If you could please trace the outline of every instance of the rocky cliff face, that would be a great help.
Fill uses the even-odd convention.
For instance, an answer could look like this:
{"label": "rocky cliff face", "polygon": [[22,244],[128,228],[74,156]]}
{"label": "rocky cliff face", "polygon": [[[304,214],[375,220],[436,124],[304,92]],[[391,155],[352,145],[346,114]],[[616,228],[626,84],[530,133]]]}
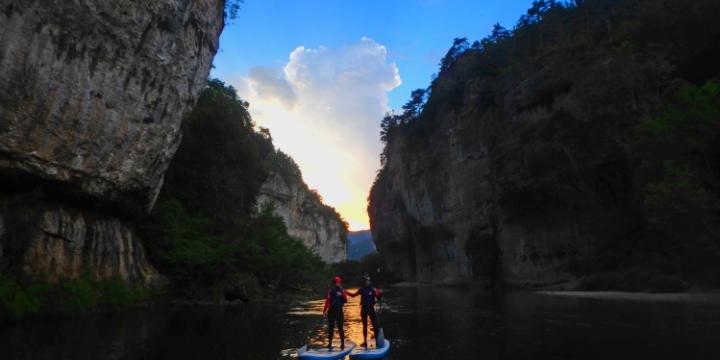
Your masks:
{"label": "rocky cliff face", "polygon": [[[150,210],[162,184],[163,175],[179,143],[181,119],[188,113],[207,78],[223,24],[223,2],[219,0],[164,0],[138,3],[131,1],[24,1],[0,0],[0,170],[5,195],[0,203],[5,223],[3,269],[24,269],[24,274],[51,279],[73,278],[86,271],[98,277],[120,276],[132,280],[152,278],[153,270],[145,261],[133,232],[122,218]],[[31,197],[33,209],[20,220],[16,215]]]}
{"label": "rocky cliff face", "polygon": [[62,208],[45,207],[31,212],[32,216],[26,218],[27,226],[23,234],[30,246],[24,248],[23,263],[23,273],[31,278],[54,282],[81,277],[87,275],[94,279],[104,279],[116,277],[135,283],[158,284],[162,279],[146,261],[144,252],[131,228],[121,220],[110,216],[92,215],[79,211]]}
{"label": "rocky cliff face", "polygon": [[303,182],[287,180],[275,173],[270,175],[268,179],[261,188],[257,201],[259,207],[269,203],[273,205],[276,213],[283,218],[288,229],[288,234],[300,240],[327,263],[336,263],[347,259],[346,230],[340,218],[333,210],[322,203],[317,196],[311,192]]}
{"label": "rocky cliff face", "polygon": [[[712,81],[701,90],[696,86],[718,75],[716,70],[708,67],[713,61],[706,44],[692,40],[695,33],[717,38],[720,31],[712,11],[718,3],[707,1],[688,7],[680,0],[660,9],[653,3],[586,1],[576,7],[552,7],[536,18],[524,17],[521,28],[512,33],[497,27],[492,36],[470,47],[459,40],[443,62],[444,69],[430,87],[431,94],[422,112],[387,130],[386,161],[371,191],[369,211],[374,242],[389,266],[406,280],[441,283],[474,281],[518,285],[544,285],[574,281],[607,271],[625,272],[642,265],[672,277],[682,273],[689,279],[704,277],[710,283],[717,270],[717,230],[708,225],[717,220],[692,221],[686,219],[715,219],[717,203],[718,144],[717,87]],[[653,276],[641,276],[634,290],[648,289],[647,280]],[[709,124],[704,130],[687,130],[681,124]],[[654,118],[660,119],[651,131],[646,124]],[[669,104],[682,104],[668,113],[665,109]],[[703,141],[691,132],[707,134]],[[648,143],[658,144],[653,148],[642,148]]]}
{"label": "rocky cliff face", "polygon": [[[626,239],[642,223],[638,219],[639,206],[634,192],[628,157],[622,147],[622,125],[608,130],[608,124],[598,125],[593,119],[599,115],[581,91],[591,86],[584,76],[560,78],[552,67],[506,82],[497,107],[487,108],[482,79],[461,79],[476,59],[469,55],[456,63],[455,74],[437,80],[433,96],[441,97],[451,87],[459,103],[445,103],[427,110],[425,114],[434,125],[432,133],[410,131],[397,135],[387,146],[387,162],[373,189],[370,213],[373,235],[380,251],[404,278],[437,283],[473,281],[539,285],[573,280],[583,266],[592,267],[599,247]],[[600,71],[612,72],[611,65],[592,64]],[[549,91],[551,98],[542,103],[536,101]]]}
{"label": "rocky cliff face", "polygon": [[[489,180],[488,159],[483,144],[472,140],[472,134],[461,128],[454,128],[459,125],[453,116],[445,121],[453,121],[429,143],[424,151],[413,148],[408,138],[396,138],[388,147],[388,161],[373,191],[378,200],[370,210],[371,226],[375,243],[388,264],[405,279],[429,282],[447,283],[470,280],[473,276],[471,260],[466,250],[469,236],[477,236],[483,243],[490,239],[494,242],[492,215],[489,211],[493,202]],[[458,136],[464,136],[468,141],[460,146]]]}

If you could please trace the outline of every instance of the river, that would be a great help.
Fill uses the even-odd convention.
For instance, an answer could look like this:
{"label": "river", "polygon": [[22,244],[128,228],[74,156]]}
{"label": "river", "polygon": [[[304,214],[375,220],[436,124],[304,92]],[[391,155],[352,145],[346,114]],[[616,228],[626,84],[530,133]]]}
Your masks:
{"label": "river", "polygon": [[[685,297],[641,296],[583,296],[514,292],[496,293],[458,288],[412,286],[386,288],[381,317],[386,337],[393,342],[389,360],[451,359],[720,359],[720,296]],[[262,304],[223,307],[219,306],[177,305],[132,309],[111,313],[32,319],[3,326],[0,332],[1,359],[106,359],[241,360],[293,358],[293,350],[315,328],[323,302],[317,299],[291,307]],[[356,297],[346,305],[346,330],[349,338],[357,343],[363,341]],[[314,336],[325,337],[321,329]]]}

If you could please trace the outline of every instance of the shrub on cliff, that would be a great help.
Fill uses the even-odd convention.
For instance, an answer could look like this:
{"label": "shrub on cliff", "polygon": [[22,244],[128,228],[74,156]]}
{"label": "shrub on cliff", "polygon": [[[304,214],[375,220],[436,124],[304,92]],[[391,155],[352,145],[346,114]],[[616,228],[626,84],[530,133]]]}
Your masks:
{"label": "shrub on cliff", "polygon": [[270,173],[265,160],[274,150],[272,142],[266,134],[256,131],[248,110],[249,104],[239,99],[234,89],[218,80],[210,80],[205,90],[201,93],[196,106],[190,116],[183,124],[183,139],[167,172],[160,199],[176,198],[192,214],[204,214],[208,219],[208,226],[215,227],[221,232],[239,216],[252,212],[259,189]]}
{"label": "shrub on cliff", "polygon": [[153,233],[154,243],[149,245],[156,263],[164,273],[174,279],[180,293],[191,297],[202,296],[209,291],[211,287],[218,286],[235,274],[245,272],[253,273],[265,286],[280,287],[295,286],[322,272],[324,268],[322,261],[299,241],[289,236],[282,218],[276,215],[271,207],[265,206],[259,211],[242,216],[229,228],[219,232],[209,226],[209,220],[201,215],[191,215],[178,200],[163,200],[153,212],[153,217],[146,227],[146,234]]}
{"label": "shrub on cliff", "polygon": [[648,248],[662,249],[665,254],[666,261],[675,273],[699,279],[706,283],[720,285],[720,269],[717,265],[717,259],[720,254],[720,157],[720,80],[710,80],[701,85],[686,84],[680,87],[657,115],[645,118],[638,126],[634,152],[639,162],[639,176],[644,189],[644,201],[649,236],[646,242]]}
{"label": "shrub on cliff", "polygon": [[44,290],[41,285],[37,284],[28,287],[24,287],[18,284],[14,281],[0,275],[0,319],[2,319],[2,312],[6,312],[13,316],[17,317],[37,313],[41,310],[43,303],[40,295]]}
{"label": "shrub on cliff", "polygon": [[226,19],[233,19],[237,18],[239,12],[242,4],[244,4],[245,0],[224,0],[224,15]]}

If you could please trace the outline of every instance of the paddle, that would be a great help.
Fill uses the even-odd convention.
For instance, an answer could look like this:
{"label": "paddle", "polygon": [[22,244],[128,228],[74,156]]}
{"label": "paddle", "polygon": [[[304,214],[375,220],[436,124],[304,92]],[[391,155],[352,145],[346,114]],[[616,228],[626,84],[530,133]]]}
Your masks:
{"label": "paddle", "polygon": [[376,348],[382,348],[384,344],[385,340],[380,316],[382,312],[382,301],[380,298],[378,301],[379,306],[379,310],[377,315],[378,331],[376,337]]}
{"label": "paddle", "polygon": [[307,351],[308,347],[309,340],[310,340],[312,336],[324,322],[325,318],[325,316],[323,315],[310,333],[307,339],[306,338],[306,343],[299,347],[298,352],[299,355],[302,354]]}

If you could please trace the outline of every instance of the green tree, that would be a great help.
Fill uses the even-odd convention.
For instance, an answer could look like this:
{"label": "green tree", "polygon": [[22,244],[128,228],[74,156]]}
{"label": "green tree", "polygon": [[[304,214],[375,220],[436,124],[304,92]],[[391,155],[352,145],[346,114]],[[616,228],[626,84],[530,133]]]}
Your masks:
{"label": "green tree", "polygon": [[261,186],[269,174],[265,159],[275,151],[271,139],[267,137],[267,133],[256,132],[248,110],[248,104],[238,98],[235,89],[217,80],[210,80],[206,89],[201,94],[193,112],[183,125],[183,140],[166,174],[161,198],[178,199],[189,212],[208,214],[209,225],[222,229],[232,223],[237,216],[247,214],[254,208],[257,195]]}
{"label": "green tree", "polygon": [[[142,225],[142,237],[150,256],[161,272],[173,279],[173,287],[182,295],[190,297],[218,297],[223,291],[224,285],[250,273],[263,285],[278,288],[296,287],[298,283],[321,273],[325,269],[322,261],[298,240],[289,236],[283,220],[274,214],[272,208],[256,202],[262,185],[273,174],[277,174],[289,183],[302,183],[302,175],[299,168],[290,156],[274,148],[270,132],[266,129],[256,129],[248,111],[249,104],[238,98],[235,89],[217,80],[209,80],[207,88],[202,93],[194,110],[183,126],[183,140],[166,174],[166,180],[153,213]],[[322,207],[316,211],[324,211],[342,221],[341,217],[331,207]]]}

